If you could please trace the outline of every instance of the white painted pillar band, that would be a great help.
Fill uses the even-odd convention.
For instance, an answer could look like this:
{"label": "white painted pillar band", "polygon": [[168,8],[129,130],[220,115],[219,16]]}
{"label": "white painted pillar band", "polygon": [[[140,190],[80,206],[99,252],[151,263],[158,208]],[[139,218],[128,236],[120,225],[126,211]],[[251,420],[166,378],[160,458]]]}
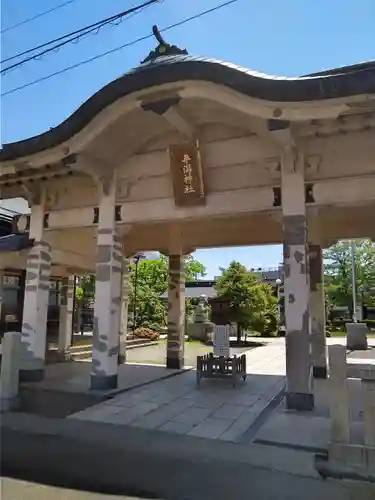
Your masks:
{"label": "white painted pillar band", "polygon": [[48,243],[41,241],[36,243],[29,251],[27,259],[25,291],[22,326],[22,347],[21,370],[20,375],[22,380],[41,380],[43,377],[46,346],[47,318],[49,295],[49,285],[51,266],[51,248]]}
{"label": "white painted pillar band", "polygon": [[37,204],[31,206],[29,237],[34,239],[34,246],[29,250],[27,259],[22,328],[21,361],[20,380],[38,381],[44,377],[44,370],[46,347],[47,319],[49,296],[49,285],[51,269],[51,246],[43,240],[44,226],[44,194],[42,194]]}
{"label": "white painted pillar band", "polygon": [[72,338],[74,295],[74,276],[62,278],[60,292],[60,305],[59,326],[58,349],[59,356],[64,359],[68,359],[70,358],[69,354]]}
{"label": "white painted pillar band", "polygon": [[122,249],[121,241],[116,232],[115,223],[115,183],[114,180],[107,194],[102,194],[99,210],[99,218],[97,236],[97,251],[95,297],[93,344],[91,379],[91,388],[101,390],[117,388],[118,370],[119,336],[119,322],[121,293]]}
{"label": "white painted pillar band", "polygon": [[128,329],[128,319],[129,297],[131,286],[131,274],[130,259],[124,257],[123,264],[122,282],[121,299],[120,329],[119,334],[119,363],[121,364],[126,361],[126,344]]}
{"label": "white painted pillar band", "polygon": [[184,351],[185,329],[185,272],[184,268],[185,262],[185,257],[181,255],[169,255],[169,277],[168,300],[168,326],[167,355],[166,364],[167,368],[180,369],[184,367]]}
{"label": "white painted pillar band", "polygon": [[287,382],[286,405],[288,409],[303,410],[311,410],[315,404],[312,389],[312,377],[310,347],[309,286],[307,236],[307,228],[305,202],[304,172],[303,159],[297,157],[296,153],[288,150],[288,154],[282,155],[282,199],[284,242],[284,289],[285,299],[286,345],[286,366]]}

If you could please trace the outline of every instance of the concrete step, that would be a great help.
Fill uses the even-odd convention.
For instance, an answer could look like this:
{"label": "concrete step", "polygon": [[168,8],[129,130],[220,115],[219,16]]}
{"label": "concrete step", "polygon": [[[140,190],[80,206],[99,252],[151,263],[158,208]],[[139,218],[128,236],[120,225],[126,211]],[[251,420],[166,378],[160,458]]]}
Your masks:
{"label": "concrete step", "polygon": [[[80,346],[72,347],[71,352],[73,360],[91,359],[92,355],[92,344],[85,346]],[[131,349],[152,346],[158,343],[155,341],[149,341],[146,339],[130,339],[132,340],[127,340],[126,345],[126,349]]]}
{"label": "concrete step", "polygon": [[[92,342],[88,342],[84,343],[80,343],[72,346],[70,350],[71,354],[72,360],[77,360],[90,359],[92,356]],[[133,339],[128,339],[126,343],[126,349],[130,349],[151,346],[158,343],[155,341],[150,341],[146,339],[138,338]],[[49,347],[50,353],[55,354],[57,351],[57,346],[53,345]]]}
{"label": "concrete step", "polygon": [[128,348],[130,347],[142,345],[147,343],[148,344],[153,343],[156,341],[151,341],[147,339],[141,338],[136,338],[132,339],[128,338],[126,341],[126,347]]}
{"label": "concrete step", "polygon": [[71,357],[74,362],[76,360],[91,359],[92,355],[92,350],[90,347],[90,349],[75,351],[71,352]]}

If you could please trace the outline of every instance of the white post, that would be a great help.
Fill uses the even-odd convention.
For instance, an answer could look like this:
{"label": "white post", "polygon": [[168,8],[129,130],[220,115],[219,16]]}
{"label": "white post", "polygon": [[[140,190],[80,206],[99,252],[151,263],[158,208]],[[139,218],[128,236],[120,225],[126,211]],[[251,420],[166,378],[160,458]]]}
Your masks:
{"label": "white post", "polygon": [[1,325],[2,311],[2,307],[4,295],[4,270],[2,269],[0,269],[0,323]]}
{"label": "white post", "polygon": [[356,264],[355,259],[356,249],[355,242],[351,240],[351,251],[352,273],[352,291],[353,313],[353,319],[354,323],[357,323],[357,310],[356,289]]}
{"label": "white post", "polygon": [[310,289],[310,298],[309,303],[311,323],[311,350],[313,369],[313,376],[316,378],[327,378],[326,342],[325,323],[325,308],[324,285],[324,278],[323,255],[322,248],[318,245],[309,244],[309,267]]}
{"label": "white post", "polygon": [[365,446],[375,447],[375,368],[363,370],[361,378],[362,378],[363,401],[364,403],[364,442]]}
{"label": "white post", "polygon": [[329,379],[330,399],[331,441],[337,443],[343,443],[348,444],[350,440],[350,415],[349,396],[347,382],[346,347],[339,345],[329,346],[329,364],[330,374]]}
{"label": "white post", "polygon": [[63,360],[67,360],[70,358],[69,353],[71,344],[72,334],[73,313],[74,293],[74,276],[70,276],[62,279],[60,290],[60,305],[59,326],[58,349],[59,357]]}
{"label": "white post", "polygon": [[1,364],[0,387],[1,411],[6,411],[15,407],[17,403],[19,384],[19,371],[21,347],[21,333],[17,332],[5,332],[2,342],[2,357]]}
{"label": "white post", "polygon": [[119,331],[119,356],[118,360],[119,364],[125,363],[126,359],[126,345],[128,329],[128,317],[129,299],[129,295],[131,287],[131,276],[130,259],[125,257],[123,261],[122,283],[121,296],[121,309]]}

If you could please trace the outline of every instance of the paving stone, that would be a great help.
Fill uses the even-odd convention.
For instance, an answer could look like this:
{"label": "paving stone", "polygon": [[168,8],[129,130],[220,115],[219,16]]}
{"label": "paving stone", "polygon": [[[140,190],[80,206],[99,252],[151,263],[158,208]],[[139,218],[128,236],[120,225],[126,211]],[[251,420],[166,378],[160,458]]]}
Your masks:
{"label": "paving stone", "polygon": [[160,404],[161,405],[165,404],[170,403],[179,398],[181,396],[178,394],[170,394],[167,393],[163,394],[154,394],[149,396],[145,401],[150,402],[156,402]]}
{"label": "paving stone", "polygon": [[182,412],[186,409],[192,406],[193,402],[189,400],[185,400],[182,398],[176,400],[169,404],[164,405],[148,414],[137,419],[131,424],[138,427],[151,429],[155,429],[167,422],[171,420]]}
{"label": "paving stone", "polygon": [[211,397],[213,398],[208,397],[205,399],[203,398],[199,400],[194,403],[194,406],[198,408],[202,408],[216,410],[222,407],[224,403],[228,400],[226,398],[221,396],[222,397]]}
{"label": "paving stone", "polygon": [[179,434],[186,434],[191,430],[193,426],[191,424],[187,424],[176,422],[167,422],[162,425],[162,426],[158,428],[158,430]]}
{"label": "paving stone", "polygon": [[237,396],[231,400],[231,404],[242,405],[249,407],[259,400],[260,396],[259,394],[253,394],[248,392],[237,395]]}
{"label": "paving stone", "polygon": [[127,408],[122,410],[111,418],[106,419],[107,422],[119,424],[128,424],[134,421],[140,417],[151,412],[159,406],[155,403],[147,402],[143,402],[132,408]]}
{"label": "paving stone", "polygon": [[228,419],[237,419],[243,412],[247,410],[248,407],[243,405],[227,404],[225,404],[222,406],[212,414],[212,417]]}
{"label": "paving stone", "polygon": [[206,438],[211,439],[216,439],[220,437],[232,424],[231,420],[218,418],[209,417],[193,428],[187,435]]}
{"label": "paving stone", "polygon": [[130,391],[125,393],[117,396],[110,400],[111,401],[111,405],[129,407],[135,406],[147,400],[147,399],[146,395],[142,392],[136,392]]}
{"label": "paving stone", "polygon": [[192,407],[194,405],[194,401],[187,399],[183,398],[179,398],[164,407],[170,412],[171,418],[172,418],[177,415],[182,411]]}
{"label": "paving stone", "polygon": [[247,410],[236,420],[233,423],[220,437],[221,440],[230,441],[236,441],[254,422],[257,417],[258,417],[259,413],[258,411]]}
{"label": "paving stone", "polygon": [[73,414],[69,418],[84,420],[97,421],[101,421],[118,413],[121,411],[121,408],[116,406],[101,405],[97,405],[80,412]]}
{"label": "paving stone", "polygon": [[173,418],[173,422],[177,422],[187,424],[196,425],[204,420],[212,411],[211,409],[201,408],[191,407],[193,408],[189,408],[175,417]]}
{"label": "paving stone", "polygon": [[323,417],[316,417],[312,415],[294,414],[287,411],[272,414],[268,420],[259,431],[256,437],[265,440],[282,443],[288,443],[294,445],[299,445],[325,448],[330,439],[330,420]]}

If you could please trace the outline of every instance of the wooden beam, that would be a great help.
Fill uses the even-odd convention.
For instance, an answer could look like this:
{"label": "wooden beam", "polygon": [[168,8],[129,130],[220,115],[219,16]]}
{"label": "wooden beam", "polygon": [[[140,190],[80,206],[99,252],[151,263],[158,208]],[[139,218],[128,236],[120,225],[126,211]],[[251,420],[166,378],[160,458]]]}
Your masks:
{"label": "wooden beam", "polygon": [[180,110],[177,109],[176,106],[171,106],[167,111],[161,115],[169,122],[169,123],[186,136],[190,139],[194,137],[194,128],[183,115]]}

